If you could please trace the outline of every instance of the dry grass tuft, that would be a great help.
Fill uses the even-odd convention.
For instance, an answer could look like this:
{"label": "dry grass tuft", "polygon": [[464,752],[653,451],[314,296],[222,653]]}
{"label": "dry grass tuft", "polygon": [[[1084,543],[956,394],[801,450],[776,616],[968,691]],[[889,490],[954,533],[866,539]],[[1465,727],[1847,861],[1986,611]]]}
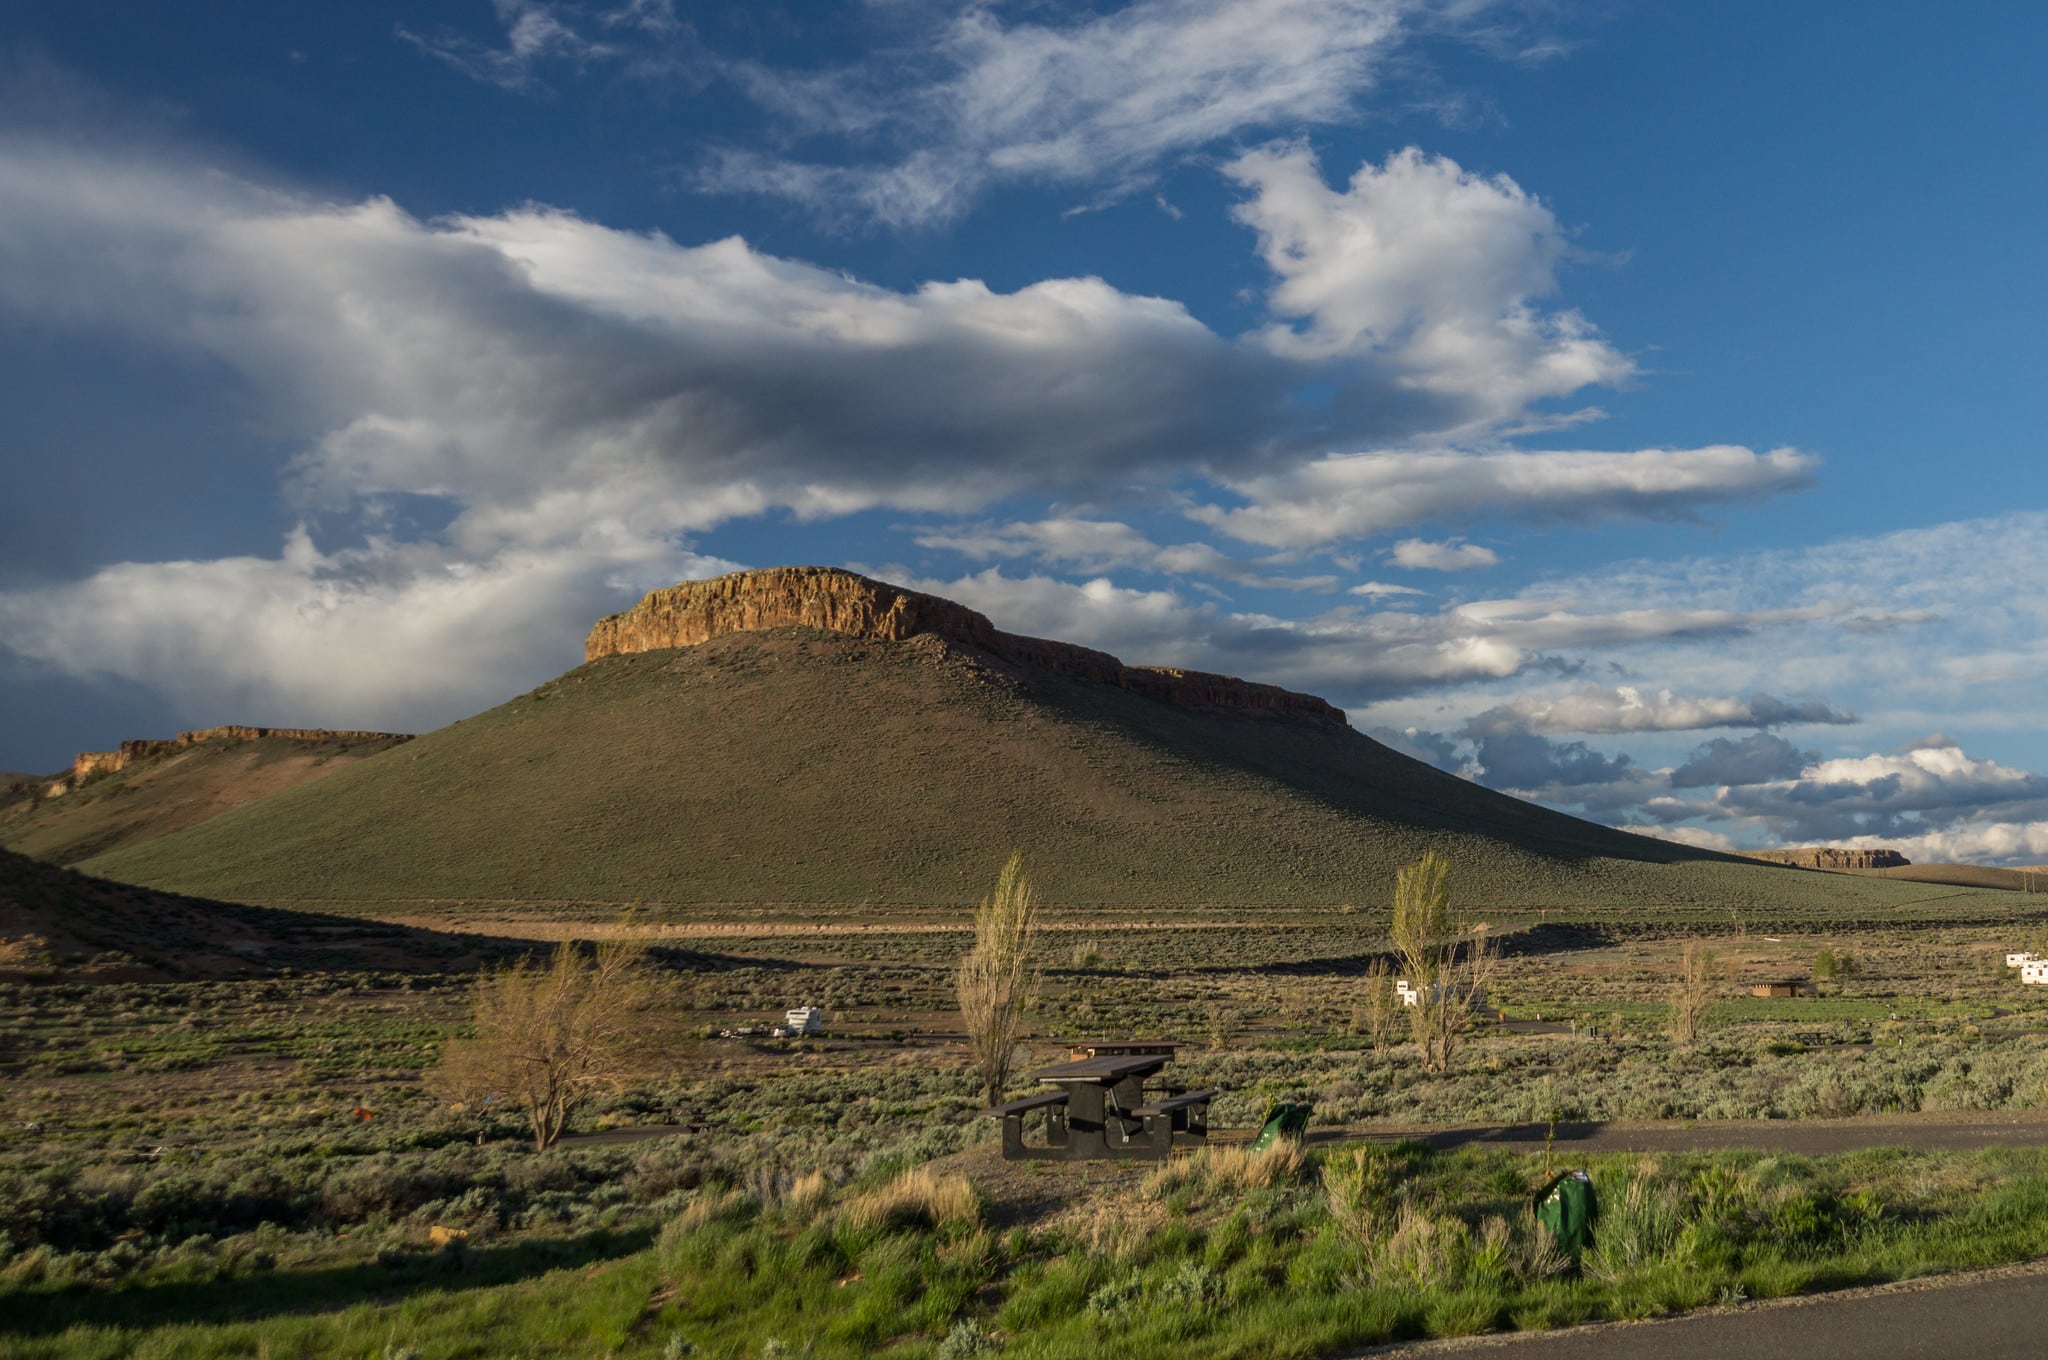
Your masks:
{"label": "dry grass tuft", "polygon": [[976,1225],[980,1220],[980,1203],[973,1186],[963,1175],[937,1176],[922,1166],[905,1172],[892,1182],[854,1198],[845,1207],[846,1220],[858,1229],[867,1230],[913,1227],[938,1228],[955,1225]]}
{"label": "dry grass tuft", "polygon": [[1308,1162],[1299,1142],[1282,1138],[1261,1152],[1254,1153],[1248,1145],[1210,1146],[1190,1156],[1172,1160],[1151,1175],[1144,1184],[1144,1193],[1156,1199],[1168,1196],[1183,1188],[1192,1188],[1208,1194],[1227,1194],[1299,1180]]}
{"label": "dry grass tuft", "polygon": [[677,1230],[685,1234],[696,1232],[713,1223],[735,1215],[745,1206],[748,1197],[737,1191],[714,1189],[706,1189],[698,1194],[684,1209],[676,1222]]}
{"label": "dry grass tuft", "polygon": [[796,1179],[782,1196],[781,1205],[788,1212],[799,1215],[813,1215],[824,1207],[832,1198],[832,1184],[822,1171],[812,1171]]}

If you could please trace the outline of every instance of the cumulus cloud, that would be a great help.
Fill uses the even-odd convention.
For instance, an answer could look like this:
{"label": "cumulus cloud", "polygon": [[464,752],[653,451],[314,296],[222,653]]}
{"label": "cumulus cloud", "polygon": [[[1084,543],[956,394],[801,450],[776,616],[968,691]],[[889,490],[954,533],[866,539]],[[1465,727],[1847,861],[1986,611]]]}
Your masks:
{"label": "cumulus cloud", "polygon": [[1474,423],[1503,419],[1540,401],[1630,377],[1634,367],[1573,310],[1545,312],[1537,303],[1558,291],[1556,270],[1571,252],[1552,211],[1505,176],[1476,177],[1449,160],[1410,148],[1358,169],[1343,193],[1328,187],[1312,152],[1299,144],[1254,150],[1229,163],[1224,173],[1253,192],[1235,214],[1258,234],[1260,253],[1278,281],[1268,300],[1279,319],[1262,337],[1277,352],[1304,359],[1373,356],[1373,371],[1412,399],[1464,414]]}
{"label": "cumulus cloud", "polygon": [[310,504],[392,492],[454,499],[489,533],[554,532],[601,509],[691,529],[777,507],[818,516],[885,504],[917,509],[969,508],[1023,486],[1041,489],[1244,457],[1284,395],[1284,373],[1216,336],[1174,302],[1125,295],[1095,279],[1053,279],[1002,294],[970,279],[896,292],[758,252],[737,238],[689,247],[537,208],[423,224],[384,200],[330,204],[152,165],[80,158],[0,144],[2,304],[48,322],[113,324],[212,353],[272,397],[307,438],[293,481]]}
{"label": "cumulus cloud", "polygon": [[1629,685],[1611,689],[1589,688],[1562,695],[1525,695],[1480,713],[1468,721],[1463,731],[1472,736],[1509,731],[1604,733],[1679,731],[1721,727],[1764,728],[1795,724],[1854,724],[1855,715],[1818,700],[1787,702],[1762,693],[1748,697],[1685,695],[1666,689],[1649,694]]}
{"label": "cumulus cloud", "polygon": [[957,216],[992,186],[1007,182],[1084,186],[1114,196],[1147,185],[1165,164],[1203,147],[1267,129],[1351,121],[1416,27],[1470,27],[1488,4],[1421,4],[1412,0],[1142,0],[1106,12],[1033,10],[1030,21],[1009,22],[993,5],[971,4],[933,25],[926,8],[912,10],[902,38],[856,64],[819,71],[788,71],[756,63],[729,63],[726,74],[793,133],[828,139],[838,153],[829,162],[730,146],[702,170],[698,182],[713,189],[783,196],[831,218],[849,213],[899,228],[938,224]]}
{"label": "cumulus cloud", "polygon": [[1807,767],[1819,759],[1819,753],[1803,751],[1776,734],[1760,732],[1739,740],[1715,738],[1697,748],[1690,758],[1672,771],[1670,781],[1673,788],[1758,784],[1768,781],[1797,779]]}
{"label": "cumulus cloud", "polygon": [[2048,819],[2025,822],[1974,822],[1943,830],[1893,837],[1857,837],[1824,843],[1851,849],[1889,848],[1898,850],[1915,863],[1961,863],[2019,865],[2037,865],[2048,860]]}
{"label": "cumulus cloud", "polygon": [[1437,542],[1420,539],[1406,539],[1395,543],[1389,551],[1388,560],[1402,568],[1451,572],[1495,566],[1499,561],[1499,555],[1486,547],[1456,540]]}
{"label": "cumulus cloud", "polygon": [[[1302,383],[1322,381],[1328,361],[1281,354],[1264,340],[1230,341],[1194,319],[1179,302],[1131,295],[1090,277],[1045,280],[1002,293],[972,279],[881,289],[841,273],[765,254],[739,239],[683,244],[534,205],[496,214],[417,220],[389,201],[330,202],[163,157],[124,155],[20,138],[0,139],[0,308],[38,325],[116,332],[203,358],[269,407],[263,417],[290,460],[276,474],[321,564],[271,560],[282,595],[378,568],[424,590],[447,569],[490,574],[519,555],[580,565],[587,578],[688,551],[682,536],[779,511],[802,520],[880,509],[970,513],[1007,496],[1168,489],[1225,476],[1255,503],[1231,514],[1288,513],[1260,506],[1267,475],[1277,499],[1330,474],[1326,442],[1351,437],[1292,398]],[[1547,665],[1542,649],[1741,629],[1758,623],[1740,611],[1620,611],[1576,618],[1567,607],[1480,601],[1434,615],[1333,611],[1304,621],[1219,616],[1213,627],[1175,595],[1192,648],[1364,694]],[[1126,524],[1074,516],[927,534],[928,542],[969,557],[1012,555],[1089,573],[1126,567],[1263,588],[1338,588],[1336,576],[1246,562],[1203,542],[1156,543]],[[1404,503],[1418,520],[1448,512],[1460,497],[1519,496],[1506,455],[1367,456],[1343,464],[1355,497],[1373,481],[1362,468],[1395,468],[1394,482],[1429,483]],[[78,665],[144,665],[121,649],[38,644]],[[273,593],[238,557],[205,579],[241,583],[256,609]],[[390,529],[393,505],[416,507],[431,527],[407,540]],[[54,618],[55,593],[13,600],[23,617]],[[336,605],[374,613],[375,593],[341,591]],[[1317,457],[1322,473],[1286,471],[1290,458]],[[107,569],[133,585],[150,569],[138,564]],[[388,634],[386,661],[396,661],[403,632]],[[163,563],[166,579],[205,564]]]}
{"label": "cumulus cloud", "polygon": [[1710,505],[1752,501],[1810,486],[1816,463],[1811,456],[1783,448],[1761,454],[1732,445],[1685,450],[1473,452],[1451,450],[1330,454],[1282,472],[1225,481],[1248,504],[1236,507],[1197,505],[1190,514],[1240,540],[1276,547],[1311,547],[1384,533],[1399,527],[1432,521],[1457,522],[1495,515],[1531,522],[1582,522],[1610,518],[1689,518]]}
{"label": "cumulus cloud", "polygon": [[1819,761],[1805,768],[1798,777],[1724,788],[1716,797],[1716,805],[1729,814],[1756,818],[1774,826],[1785,838],[1836,839],[1862,834],[1899,835],[1939,828],[1954,821],[2048,817],[2048,777],[1967,755],[1959,746],[1942,746]]}
{"label": "cumulus cloud", "polygon": [[193,725],[236,722],[418,730],[467,715],[577,663],[582,634],[621,592],[734,569],[734,564],[637,540],[607,541],[602,536],[540,550],[509,548],[479,561],[434,545],[373,544],[325,554],[299,529],[276,556],[111,565],[80,581],[38,591],[0,593],[0,634],[14,653],[71,674],[142,677]]}
{"label": "cumulus cloud", "polygon": [[1582,788],[1587,785],[1633,781],[1641,772],[1628,755],[1606,756],[1582,742],[1558,743],[1532,733],[1509,732],[1484,736],[1476,741],[1476,759],[1480,781],[1491,787],[1534,792],[1559,788]]}

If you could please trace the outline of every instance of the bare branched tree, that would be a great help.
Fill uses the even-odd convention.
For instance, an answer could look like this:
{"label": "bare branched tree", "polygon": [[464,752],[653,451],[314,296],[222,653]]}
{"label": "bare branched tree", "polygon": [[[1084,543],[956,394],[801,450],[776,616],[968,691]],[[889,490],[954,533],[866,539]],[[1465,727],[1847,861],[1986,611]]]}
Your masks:
{"label": "bare branched tree", "polygon": [[530,956],[479,978],[472,996],[472,1036],[447,1043],[436,1085],[449,1096],[478,1105],[500,1100],[528,1116],[537,1150],[545,1150],[560,1137],[572,1112],[596,1093],[619,1087],[644,1072],[653,1055],[651,1019],[661,987],[643,947],[629,940],[602,941],[588,956],[575,942],[563,941],[545,964]]}
{"label": "bare branched tree", "polygon": [[1692,1044],[1699,1038],[1708,1012],[1714,1000],[1716,955],[1696,940],[1686,941],[1682,949],[1680,976],[1670,994],[1670,1033],[1675,1043]]}
{"label": "bare branched tree", "polygon": [[1446,1071],[1460,1035],[1469,1026],[1474,1008],[1482,1004],[1494,949],[1483,925],[1466,929],[1451,913],[1448,858],[1432,850],[1397,874],[1392,938],[1405,977],[1417,995],[1408,1011],[1419,1052],[1425,1070]]}
{"label": "bare branched tree", "polygon": [[1013,855],[1002,870],[993,893],[982,900],[975,913],[975,945],[961,963],[957,979],[957,991],[975,1071],[980,1076],[989,1105],[999,1103],[1007,1085],[1014,1052],[1033,989],[1030,960],[1034,931],[1035,901],[1020,852]]}

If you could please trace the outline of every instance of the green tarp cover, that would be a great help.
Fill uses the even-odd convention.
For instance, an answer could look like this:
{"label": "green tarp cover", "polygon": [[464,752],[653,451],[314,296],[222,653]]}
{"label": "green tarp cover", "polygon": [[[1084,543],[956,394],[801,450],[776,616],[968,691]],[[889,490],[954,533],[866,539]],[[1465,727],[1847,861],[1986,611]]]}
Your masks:
{"label": "green tarp cover", "polygon": [[1250,1147],[1253,1152],[1262,1152],[1280,1137],[1299,1139],[1304,1136],[1313,1107],[1311,1103],[1282,1103],[1271,1105],[1261,1131]]}
{"label": "green tarp cover", "polygon": [[1592,1227],[1598,1216],[1598,1207],[1593,1185],[1583,1170],[1560,1172],[1535,1193],[1533,1208],[1538,1221],[1543,1224],[1575,1263],[1592,1239]]}

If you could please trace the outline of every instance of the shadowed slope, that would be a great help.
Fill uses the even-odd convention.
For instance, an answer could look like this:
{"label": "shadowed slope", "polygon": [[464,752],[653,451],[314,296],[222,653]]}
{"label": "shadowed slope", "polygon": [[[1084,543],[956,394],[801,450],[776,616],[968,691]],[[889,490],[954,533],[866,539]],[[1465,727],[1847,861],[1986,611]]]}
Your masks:
{"label": "shadowed slope", "polygon": [[1049,905],[1129,911],[1209,905],[1243,908],[1384,904],[1397,866],[1434,847],[1454,857],[1459,901],[1477,906],[1678,905],[1707,910],[1782,903],[1787,894],[1885,904],[1925,894],[1906,885],[1765,867],[1617,832],[1489,792],[1393,752],[1341,724],[1309,716],[1183,706],[1104,682],[1004,660],[932,633],[885,641],[787,627],[596,660],[508,704],[187,831],[95,859],[94,872],[216,897],[406,913],[519,904],[605,916],[638,901],[660,916],[742,904],[957,908],[980,894],[1011,849],[1022,849]]}
{"label": "shadowed slope", "polygon": [[0,980],[149,980],[262,976],[284,970],[441,971],[469,969],[512,947],[480,936],[456,936],[363,920],[203,900],[107,881],[0,849]]}
{"label": "shadowed slope", "polygon": [[[125,743],[143,752],[123,767],[92,775],[58,797],[20,797],[0,806],[0,846],[64,865],[199,824],[217,814],[329,774],[407,739],[395,734],[334,733],[241,737],[194,733],[199,740]],[[55,780],[36,781],[40,789]]]}

